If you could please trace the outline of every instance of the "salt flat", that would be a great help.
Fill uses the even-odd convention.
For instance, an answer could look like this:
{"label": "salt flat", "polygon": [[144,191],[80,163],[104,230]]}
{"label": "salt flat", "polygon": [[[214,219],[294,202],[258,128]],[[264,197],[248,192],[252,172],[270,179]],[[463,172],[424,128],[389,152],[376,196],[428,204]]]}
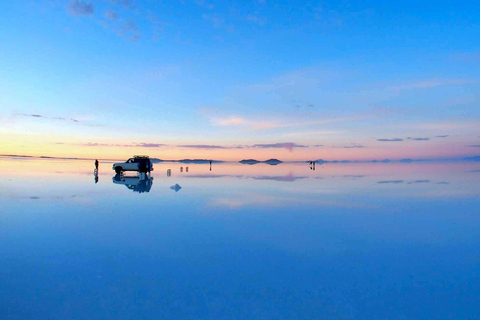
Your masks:
{"label": "salt flat", "polygon": [[477,315],[480,257],[478,253],[480,246],[480,162],[385,164],[326,164],[311,170],[307,164],[249,165],[230,163],[208,165],[156,164],[151,178],[139,178],[131,174],[124,181],[116,179],[110,163],[101,162],[97,177],[91,161],[43,160],[3,158],[0,163],[0,309],[3,319],[448,319],[474,319]]}

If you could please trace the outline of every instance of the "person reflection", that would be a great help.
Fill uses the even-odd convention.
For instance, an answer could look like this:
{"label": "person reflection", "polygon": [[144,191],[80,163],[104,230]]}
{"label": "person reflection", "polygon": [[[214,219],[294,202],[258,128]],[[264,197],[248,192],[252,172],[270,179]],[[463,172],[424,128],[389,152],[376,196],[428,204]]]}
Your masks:
{"label": "person reflection", "polygon": [[209,161],[210,165],[210,171],[212,171],[212,161],[211,160]]}
{"label": "person reflection", "polygon": [[316,165],[315,161],[310,161],[310,169],[314,171],[315,169],[315,163]]}
{"label": "person reflection", "polygon": [[94,178],[95,184],[97,184],[99,180],[98,174],[98,170],[96,168],[94,171]]}

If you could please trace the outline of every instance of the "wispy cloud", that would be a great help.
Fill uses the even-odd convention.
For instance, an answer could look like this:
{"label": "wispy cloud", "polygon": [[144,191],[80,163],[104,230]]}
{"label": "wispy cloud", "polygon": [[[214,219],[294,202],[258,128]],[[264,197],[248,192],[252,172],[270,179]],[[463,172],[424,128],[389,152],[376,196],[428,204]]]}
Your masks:
{"label": "wispy cloud", "polygon": [[267,19],[254,14],[248,14],[245,19],[246,19],[246,21],[254,23],[262,26],[266,24],[267,23]]}
{"label": "wispy cloud", "polygon": [[[146,17],[147,13],[136,10],[125,10],[123,8],[130,9],[135,9],[135,0],[107,0],[112,4],[123,7],[119,8],[123,15],[127,15],[127,18],[122,19],[117,10],[107,9],[103,12],[103,17],[96,15],[95,16],[96,21],[107,29],[111,30],[117,34],[124,37],[130,41],[135,42],[141,38],[142,33],[134,19],[142,19],[153,24],[153,29],[157,30],[158,24],[154,22]],[[78,0],[70,0],[66,7],[68,12],[76,16],[93,16],[95,11],[94,5],[94,1]]]}
{"label": "wispy cloud", "polygon": [[365,146],[358,144],[351,144],[353,145],[349,145],[340,147],[340,148],[349,149],[361,148],[365,148]]}
{"label": "wispy cloud", "polygon": [[126,36],[130,41],[134,42],[140,39],[141,35],[140,29],[139,28],[135,22],[136,21],[130,20],[128,21],[127,21],[119,28],[117,32],[119,35]]}
{"label": "wispy cloud", "polygon": [[215,6],[211,3],[204,0],[198,0],[194,2],[197,4],[195,5],[199,5],[198,6],[206,8],[210,10],[213,10]]}
{"label": "wispy cloud", "polygon": [[118,5],[122,6],[126,8],[133,8],[135,4],[135,0],[110,0],[110,2],[116,5]]}
{"label": "wispy cloud", "polygon": [[294,148],[306,148],[309,146],[301,145],[297,144],[293,142],[284,142],[282,143],[262,144],[255,144],[251,147],[256,148],[284,148],[290,151],[290,152],[293,151]]}
{"label": "wispy cloud", "polygon": [[306,131],[294,132],[284,133],[281,135],[286,136],[299,136],[303,137],[308,136],[330,135],[339,133],[339,131],[323,130],[318,130],[316,131],[310,131],[304,132]]}
{"label": "wispy cloud", "polygon": [[230,149],[233,147],[229,147],[217,145],[178,145],[178,147],[185,148],[202,149]]}
{"label": "wispy cloud", "polygon": [[94,11],[94,7],[92,3],[83,1],[81,0],[71,0],[67,6],[68,11],[72,14],[76,16],[78,16],[93,15]]}
{"label": "wispy cloud", "polygon": [[407,126],[411,129],[416,130],[430,130],[443,131],[450,130],[448,131],[458,130],[462,130],[476,128],[480,127],[480,121],[470,120],[472,121],[452,121],[438,122],[424,123]]}
{"label": "wispy cloud", "polygon": [[225,20],[217,15],[211,14],[203,14],[202,17],[203,19],[211,22],[217,28],[221,26],[225,23]]}
{"label": "wispy cloud", "polygon": [[478,148],[480,148],[480,145],[467,145],[467,147]]}
{"label": "wispy cloud", "polygon": [[208,13],[210,14],[203,14],[202,17],[203,19],[212,23],[215,28],[223,28],[228,32],[233,32],[235,28],[234,27],[233,25],[227,23],[222,17],[217,14],[213,13]]}
{"label": "wispy cloud", "polygon": [[404,183],[404,180],[386,180],[384,181],[379,181],[376,183],[381,184],[399,184]]}
{"label": "wispy cloud", "polygon": [[106,10],[104,14],[105,18],[107,18],[109,20],[116,20],[118,17],[118,15],[116,11],[110,10]]}
{"label": "wispy cloud", "polygon": [[278,125],[272,122],[262,121],[250,120],[242,117],[236,116],[231,116],[224,118],[211,118],[210,121],[213,125],[225,127],[231,127],[233,126],[238,127],[242,127],[259,130],[260,129],[269,129],[278,127]]}
{"label": "wispy cloud", "polygon": [[435,137],[440,138],[445,138],[450,136],[448,135],[438,135]]}
{"label": "wispy cloud", "polygon": [[379,138],[381,139],[377,139],[377,141],[384,142],[400,142],[404,140],[400,138]]}
{"label": "wispy cloud", "polygon": [[[401,184],[405,182],[404,180],[387,180],[385,181],[379,181],[376,183],[383,184]],[[415,181],[410,181],[406,183],[408,184],[424,184],[431,183],[431,181],[429,180],[413,180]]]}
{"label": "wispy cloud", "polygon": [[55,142],[55,144],[60,145],[71,145],[89,147],[124,147],[147,148],[158,148],[167,147],[193,149],[201,149],[210,150],[214,149],[225,150],[244,149],[249,148],[258,148],[262,149],[271,148],[284,148],[291,151],[295,148],[307,148],[308,146],[297,144],[293,142],[289,142],[266,144],[242,145],[225,146],[219,145],[197,144],[173,145],[165,144],[161,143],[145,142],[135,142],[124,144],[112,143],[90,142],[77,143],[59,142]]}
{"label": "wispy cloud", "polygon": [[472,80],[462,79],[434,79],[432,80],[427,80],[405,84],[397,86],[391,88],[391,90],[396,91],[400,91],[418,89],[425,89],[443,86],[462,85],[476,82]]}
{"label": "wispy cloud", "polygon": [[[380,142],[401,142],[405,140],[402,138],[380,138],[376,140]],[[406,140],[421,141],[427,141],[431,139],[427,137],[413,138],[415,137],[413,137],[407,137]]]}
{"label": "wispy cloud", "polygon": [[427,141],[431,139],[426,137],[424,138],[415,138],[409,137],[406,139],[410,140],[419,141]]}
{"label": "wispy cloud", "polygon": [[[71,145],[82,146],[89,147],[130,147],[133,145],[117,144],[113,144],[99,143],[89,142],[87,143],[77,143],[79,144],[72,143],[68,144]],[[59,144],[64,145],[67,143],[62,142],[58,142],[55,144]]]}
{"label": "wispy cloud", "polygon": [[[262,119],[260,120],[249,119],[239,116],[234,115],[227,117],[209,117],[210,122],[214,125],[219,126],[234,127],[242,127],[248,130],[254,129],[255,130],[264,130],[286,128],[317,126],[327,124],[365,119],[365,117],[348,117],[330,118],[308,121],[293,121],[295,120],[284,121],[272,120],[266,121]],[[320,133],[337,133],[334,131],[316,131]]]}
{"label": "wispy cloud", "polygon": [[166,144],[154,143],[134,143],[128,144],[106,143],[89,142],[83,143],[72,143],[60,142],[56,142],[53,144],[62,145],[69,145],[87,147],[125,147],[130,148],[128,147],[141,148],[158,148],[162,147],[167,146]]}
{"label": "wispy cloud", "polygon": [[416,180],[414,181],[408,182],[408,184],[418,184],[429,183],[432,181],[428,180]]}
{"label": "wispy cloud", "polygon": [[166,146],[166,144],[152,143],[140,143],[136,145],[137,147],[152,148],[157,148]]}
{"label": "wispy cloud", "polygon": [[232,145],[228,146],[218,145],[198,144],[194,144],[178,145],[176,147],[184,148],[199,149],[226,149],[230,150],[235,149],[241,149],[254,148],[265,149],[274,148],[281,149],[283,148],[291,151],[295,148],[307,148],[308,146],[299,144],[292,142],[281,142],[279,143],[260,144],[246,145]]}
{"label": "wispy cloud", "polygon": [[85,122],[75,118],[61,117],[51,117],[39,114],[27,114],[21,113],[23,114],[16,114],[20,116],[34,118],[39,119],[43,119],[56,120],[70,122],[77,123],[86,126],[96,127],[103,126],[99,124],[93,124]]}
{"label": "wispy cloud", "polygon": [[223,118],[218,119],[216,118],[210,120],[217,125],[221,126],[225,126],[240,125],[244,124],[248,122],[246,119],[240,117],[234,116],[230,116],[230,117],[221,119]]}

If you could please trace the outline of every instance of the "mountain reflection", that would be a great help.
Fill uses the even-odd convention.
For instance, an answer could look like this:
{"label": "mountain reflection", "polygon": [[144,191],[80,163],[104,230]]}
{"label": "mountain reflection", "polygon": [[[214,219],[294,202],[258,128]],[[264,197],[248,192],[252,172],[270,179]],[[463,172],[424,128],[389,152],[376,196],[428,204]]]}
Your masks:
{"label": "mountain reflection", "polygon": [[288,182],[292,182],[301,179],[305,179],[309,177],[305,176],[296,176],[291,172],[286,175],[258,175],[253,176],[247,175],[242,175],[226,174],[220,175],[204,174],[190,175],[186,178],[204,179],[215,178],[236,178],[240,179],[244,178],[245,179],[264,180],[268,180]]}

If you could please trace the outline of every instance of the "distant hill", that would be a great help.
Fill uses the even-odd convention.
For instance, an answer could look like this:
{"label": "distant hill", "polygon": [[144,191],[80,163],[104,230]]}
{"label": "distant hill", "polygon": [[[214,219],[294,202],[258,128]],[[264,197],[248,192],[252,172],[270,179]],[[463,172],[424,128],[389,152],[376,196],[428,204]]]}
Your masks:
{"label": "distant hill", "polygon": [[281,163],[283,162],[277,159],[269,159],[263,162],[271,165],[276,165]]}
{"label": "distant hill", "polygon": [[253,159],[244,159],[240,161],[239,162],[243,164],[247,164],[251,165],[260,163],[262,161],[260,161]]}
{"label": "distant hill", "polygon": [[282,163],[282,161],[277,159],[269,159],[265,161],[261,161],[254,159],[244,159],[238,162],[245,164],[252,165],[260,163],[265,163],[271,165],[276,165]]}
{"label": "distant hill", "polygon": [[383,163],[388,163],[393,162],[389,159],[385,159],[381,160],[372,160],[369,162],[376,163],[380,163],[378,162]]}

